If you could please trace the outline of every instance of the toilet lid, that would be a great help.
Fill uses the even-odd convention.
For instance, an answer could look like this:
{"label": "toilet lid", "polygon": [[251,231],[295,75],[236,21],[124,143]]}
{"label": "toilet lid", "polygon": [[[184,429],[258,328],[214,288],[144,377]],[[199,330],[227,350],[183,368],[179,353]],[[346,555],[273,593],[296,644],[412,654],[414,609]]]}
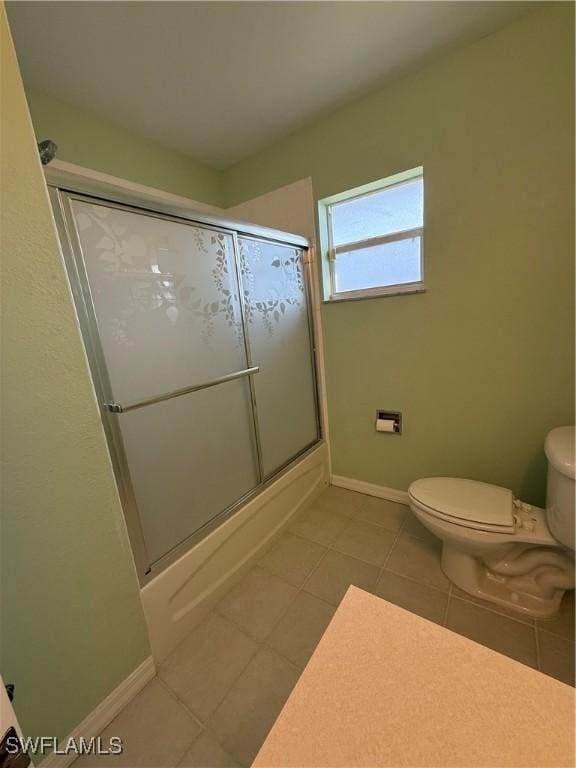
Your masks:
{"label": "toilet lid", "polygon": [[492,531],[514,532],[513,503],[513,495],[511,490],[481,482],[456,478],[421,478],[410,485],[409,494],[413,499],[446,519],[452,518],[456,524]]}

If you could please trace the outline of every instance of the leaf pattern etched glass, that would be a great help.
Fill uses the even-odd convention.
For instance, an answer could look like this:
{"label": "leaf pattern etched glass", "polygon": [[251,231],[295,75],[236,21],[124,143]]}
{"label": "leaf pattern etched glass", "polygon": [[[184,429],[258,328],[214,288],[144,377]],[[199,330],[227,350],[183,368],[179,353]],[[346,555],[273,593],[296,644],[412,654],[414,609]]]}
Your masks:
{"label": "leaf pattern etched glass", "polygon": [[245,237],[239,237],[241,271],[246,312],[248,319],[248,335],[253,363],[260,366],[260,372],[254,379],[259,428],[265,475],[269,475],[318,439],[314,379],[302,250],[287,245]]}
{"label": "leaf pattern etched glass", "polygon": [[241,316],[234,259],[233,240],[231,234],[146,214],[73,200],[72,207],[90,286],[103,351],[109,371],[114,399],[121,403],[131,403],[220,377],[246,368],[246,356],[242,338]]}
{"label": "leaf pattern etched glass", "polygon": [[[122,404],[129,404],[245,369],[247,360],[242,328],[233,237],[228,233],[155,216],[73,200],[72,205],[114,399]],[[252,411],[248,379],[241,378],[115,416],[122,437],[148,557],[153,564],[256,486],[259,478]]]}

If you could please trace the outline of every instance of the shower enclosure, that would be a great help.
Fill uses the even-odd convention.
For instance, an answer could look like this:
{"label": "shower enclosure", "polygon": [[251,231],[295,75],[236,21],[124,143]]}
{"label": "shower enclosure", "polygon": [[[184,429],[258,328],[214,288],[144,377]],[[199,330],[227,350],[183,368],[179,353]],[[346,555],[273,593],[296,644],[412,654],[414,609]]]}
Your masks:
{"label": "shower enclosure", "polygon": [[218,525],[273,478],[320,440],[306,241],[302,238],[208,216],[136,206],[53,187],[50,191],[78,313],[139,574],[143,582]]}

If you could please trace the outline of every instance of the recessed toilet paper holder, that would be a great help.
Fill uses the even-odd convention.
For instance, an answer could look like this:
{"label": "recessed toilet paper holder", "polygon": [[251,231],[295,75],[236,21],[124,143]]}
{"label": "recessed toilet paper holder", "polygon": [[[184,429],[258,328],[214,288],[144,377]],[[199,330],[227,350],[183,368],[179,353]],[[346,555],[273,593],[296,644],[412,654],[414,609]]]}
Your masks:
{"label": "recessed toilet paper holder", "polygon": [[376,431],[391,434],[402,434],[402,412],[394,411],[376,410]]}

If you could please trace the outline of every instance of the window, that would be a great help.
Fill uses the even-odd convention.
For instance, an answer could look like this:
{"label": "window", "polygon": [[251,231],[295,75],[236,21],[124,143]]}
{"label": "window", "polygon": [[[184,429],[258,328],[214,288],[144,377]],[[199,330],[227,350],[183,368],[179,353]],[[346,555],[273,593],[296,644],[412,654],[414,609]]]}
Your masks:
{"label": "window", "polygon": [[325,215],[329,280],[325,292],[327,299],[357,298],[423,290],[422,246],[423,232],[423,168],[418,168],[322,201],[320,205]]}

